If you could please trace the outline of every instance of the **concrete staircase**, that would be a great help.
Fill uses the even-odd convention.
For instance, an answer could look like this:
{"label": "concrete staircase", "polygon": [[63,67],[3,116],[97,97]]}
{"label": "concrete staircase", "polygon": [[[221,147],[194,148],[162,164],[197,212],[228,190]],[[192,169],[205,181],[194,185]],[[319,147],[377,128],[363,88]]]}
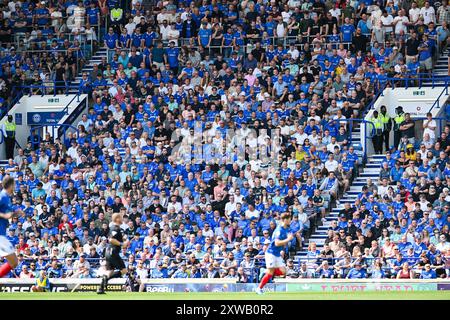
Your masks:
{"label": "concrete staircase", "polygon": [[449,69],[448,56],[449,58],[449,49],[445,49],[442,54],[440,54],[436,61],[432,72],[434,77],[436,77],[433,81],[432,77],[430,80],[423,81],[423,86],[427,87],[434,86],[443,86],[447,83],[441,78],[450,76],[449,75],[448,71]]}
{"label": "concrete staircase", "polygon": [[70,85],[71,87],[68,92],[68,93],[73,94],[77,94],[78,92],[78,87],[80,83],[80,81],[82,77],[82,72],[86,72],[90,73],[93,69],[93,65],[96,64],[100,64],[101,62],[102,57],[107,57],[107,51],[106,47],[102,47],[97,50],[97,51],[91,58],[83,67],[77,76],[76,76],[74,81],[72,81]]}
{"label": "concrete staircase", "polygon": [[448,55],[449,51],[447,48],[443,53],[443,54],[439,56],[433,69],[433,74],[439,76],[448,76],[448,67],[449,69],[448,62]]}
{"label": "concrete staircase", "polygon": [[327,231],[333,220],[338,220],[339,211],[344,208],[344,203],[354,203],[363,186],[367,183],[367,179],[371,178],[373,183],[377,185],[377,181],[381,168],[381,164],[385,156],[383,155],[369,155],[367,161],[360,170],[360,174],[355,178],[350,188],[342,197],[338,203],[336,208],[332,208],[330,213],[325,217],[325,221],[323,225],[318,227],[309,239],[304,244],[304,248],[300,251],[298,251],[295,257],[296,260],[301,259],[299,260],[305,259],[307,253],[307,249],[310,242],[316,242],[318,250],[322,250],[325,240],[327,237]]}

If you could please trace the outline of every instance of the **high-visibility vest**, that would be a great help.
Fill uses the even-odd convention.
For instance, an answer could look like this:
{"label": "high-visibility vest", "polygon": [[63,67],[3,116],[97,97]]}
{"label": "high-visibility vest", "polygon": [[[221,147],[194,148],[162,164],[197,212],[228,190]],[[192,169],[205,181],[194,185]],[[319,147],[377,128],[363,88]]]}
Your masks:
{"label": "high-visibility vest", "polygon": [[16,124],[13,122],[6,121],[5,124],[5,130],[8,137],[14,137],[15,135],[16,128]]}
{"label": "high-visibility vest", "polygon": [[36,280],[37,282],[38,287],[46,287],[47,285],[48,278],[46,277],[44,278],[39,278]]}
{"label": "high-visibility vest", "polygon": [[111,16],[113,20],[118,20],[122,17],[123,11],[123,9],[121,8],[113,8],[111,11]]}
{"label": "high-visibility vest", "polygon": [[381,122],[382,120],[384,130],[388,130],[389,128],[388,129],[387,125],[390,121],[390,119],[389,115],[383,115],[381,112],[379,115],[379,118],[381,118]]}
{"label": "high-visibility vest", "polygon": [[381,119],[379,118],[381,117],[376,118],[372,117],[371,120],[371,122],[373,122],[375,129],[382,129],[383,127],[383,123]]}
{"label": "high-visibility vest", "polygon": [[400,114],[402,115],[396,115],[398,116],[394,117],[395,126],[395,130],[398,130],[402,122],[404,122],[405,118],[404,119],[404,114]]}

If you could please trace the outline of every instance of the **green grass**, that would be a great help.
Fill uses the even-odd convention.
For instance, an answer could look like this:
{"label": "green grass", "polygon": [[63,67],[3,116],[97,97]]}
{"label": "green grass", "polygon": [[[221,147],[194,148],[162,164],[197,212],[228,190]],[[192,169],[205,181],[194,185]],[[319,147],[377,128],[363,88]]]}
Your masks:
{"label": "green grass", "polygon": [[267,293],[261,296],[254,293],[145,293],[110,292],[104,295],[98,295],[93,292],[75,292],[71,293],[67,292],[51,293],[0,293],[0,300],[450,300],[450,291],[417,291],[415,292],[349,292],[339,293],[323,292],[289,293]]}

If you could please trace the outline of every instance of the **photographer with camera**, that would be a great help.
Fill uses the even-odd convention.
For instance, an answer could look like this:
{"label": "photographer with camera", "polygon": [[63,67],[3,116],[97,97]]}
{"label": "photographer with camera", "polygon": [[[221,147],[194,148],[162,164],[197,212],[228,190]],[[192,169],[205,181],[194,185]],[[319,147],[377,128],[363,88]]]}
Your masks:
{"label": "photographer with camera", "polygon": [[124,289],[125,291],[130,292],[143,292],[144,290],[144,285],[141,281],[141,280],[137,278],[137,273],[134,267],[133,266],[129,266],[125,284]]}

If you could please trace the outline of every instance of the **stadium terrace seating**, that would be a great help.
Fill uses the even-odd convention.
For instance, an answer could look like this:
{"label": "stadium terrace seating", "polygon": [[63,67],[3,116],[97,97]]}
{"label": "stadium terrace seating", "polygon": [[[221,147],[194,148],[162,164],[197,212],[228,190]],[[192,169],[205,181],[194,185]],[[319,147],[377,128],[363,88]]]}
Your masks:
{"label": "stadium terrace seating", "polygon": [[[123,228],[130,241],[121,253],[128,269],[142,278],[236,278],[241,282],[257,282],[264,269],[264,255],[281,213],[290,211],[294,218],[290,230],[296,235],[284,253],[289,278],[336,277],[397,278],[404,266],[416,278],[450,277],[450,193],[450,126],[445,126],[430,140],[409,147],[409,142],[393,146],[390,156],[365,154],[360,141],[360,122],[385,87],[405,87],[406,80],[423,85],[443,85],[448,74],[447,51],[449,12],[447,2],[417,1],[399,8],[396,1],[333,1],[329,0],[247,1],[236,2],[221,0],[182,1],[108,0],[20,2],[15,0],[1,6],[0,99],[3,116],[23,94],[89,94],[90,110],[77,124],[78,132],[63,139],[44,138],[17,150],[13,159],[6,159],[0,170],[0,178],[11,174],[16,180],[15,208],[21,208],[26,215],[11,220],[7,238],[16,246],[20,264],[8,276],[23,278],[35,277],[44,268],[51,278],[94,278],[103,262],[111,215],[116,211],[125,214]],[[365,272],[351,272],[359,263]],[[378,180],[387,176],[387,185]]]}

